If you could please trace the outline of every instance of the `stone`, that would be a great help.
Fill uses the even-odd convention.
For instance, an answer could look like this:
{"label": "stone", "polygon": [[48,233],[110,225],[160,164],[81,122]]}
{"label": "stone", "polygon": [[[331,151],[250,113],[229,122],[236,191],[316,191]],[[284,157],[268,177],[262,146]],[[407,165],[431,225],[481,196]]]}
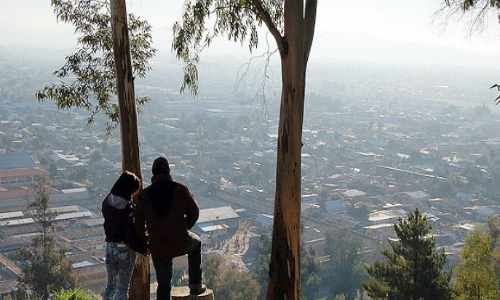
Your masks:
{"label": "stone", "polygon": [[171,294],[171,299],[174,300],[215,300],[214,297],[213,292],[212,290],[207,288],[207,290],[202,294],[196,296],[192,295],[190,295],[190,291],[188,286],[182,286],[180,287],[172,287]]}

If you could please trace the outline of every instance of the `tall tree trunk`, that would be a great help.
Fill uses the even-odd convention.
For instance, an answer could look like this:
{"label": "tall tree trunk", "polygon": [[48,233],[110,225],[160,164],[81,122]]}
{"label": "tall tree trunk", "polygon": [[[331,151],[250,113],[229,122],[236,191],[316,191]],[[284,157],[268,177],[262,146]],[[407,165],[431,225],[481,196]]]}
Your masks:
{"label": "tall tree trunk", "polygon": [[272,249],[270,268],[270,277],[267,292],[267,299],[299,299],[300,273],[300,227],[301,183],[301,144],[304,102],[305,79],[303,75],[305,70],[305,64],[296,67],[290,75],[288,63],[283,63],[283,87],[280,113],[276,183]]}
{"label": "tall tree trunk", "polygon": [[[111,21],[114,51],[115,64],[120,117],[121,141],[122,149],[122,169],[130,171],[134,173],[142,180],[142,176],[140,160],[138,133],[137,112],[135,98],[134,81],[128,31],[126,7],[125,0],[111,0]],[[130,294],[129,299],[136,300],[150,299],[149,258],[138,254],[130,286]]]}
{"label": "tall tree trunk", "polygon": [[284,0],[284,36],[280,37],[274,33],[280,51],[282,71],[282,89],[278,137],[276,184],[272,248],[267,294],[265,298],[269,300],[282,299],[299,299],[300,281],[300,230],[301,208],[301,160],[302,132],[304,108],[306,69],[314,34],[316,15],[317,0],[306,0],[305,5],[303,0]]}
{"label": "tall tree trunk", "polygon": [[282,89],[278,136],[276,183],[274,216],[272,250],[270,266],[270,276],[267,292],[267,299],[299,299],[300,275],[300,241],[301,185],[301,154],[305,88],[305,74],[306,66],[303,24],[303,1],[295,1],[294,5],[285,5],[285,24],[284,51],[281,51],[282,79]]}

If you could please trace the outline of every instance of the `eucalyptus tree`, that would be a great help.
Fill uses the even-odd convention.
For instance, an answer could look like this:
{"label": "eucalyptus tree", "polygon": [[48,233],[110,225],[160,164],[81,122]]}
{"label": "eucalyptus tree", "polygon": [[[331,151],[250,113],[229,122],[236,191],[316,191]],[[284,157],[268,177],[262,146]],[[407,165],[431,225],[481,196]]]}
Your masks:
{"label": "eucalyptus tree", "polygon": [[[89,111],[88,123],[92,123],[99,112],[110,118],[106,123],[107,134],[120,122],[122,153],[122,169],[130,171],[142,179],[140,162],[136,103],[142,105],[148,101],[148,97],[135,97],[134,78],[138,76],[144,78],[149,68],[148,59],[152,58],[157,50],[152,47],[151,27],[148,23],[131,14],[127,16],[125,0],[98,1],[94,0],[51,0],[58,21],[72,24],[78,37],[78,48],[76,52],[68,56],[63,67],[54,73],[62,82],[46,86],[43,90],[36,93],[38,101],[50,100],[55,102],[60,109],[79,108]],[[133,273],[130,294],[131,299],[149,299],[149,263],[147,257],[139,256]]]}
{"label": "eucalyptus tree", "polygon": [[486,14],[492,10],[498,14],[500,11],[500,0],[443,0],[445,6],[437,13],[444,13],[448,17],[454,16],[458,14],[470,14],[470,20],[471,30],[478,29],[482,29],[484,24]]}
{"label": "eucalyptus tree", "polygon": [[216,37],[225,35],[228,39],[243,43],[247,40],[250,51],[256,48],[259,43],[258,27],[264,23],[275,40],[281,61],[282,87],[278,134],[276,184],[272,248],[267,295],[267,299],[299,299],[300,273],[300,239],[301,163],[302,131],[304,108],[306,70],[314,35],[316,16],[317,0],[186,0],[182,21],[174,23],[174,33],[173,48],[178,58],[184,61],[184,80],[181,90],[187,88],[196,94],[198,77],[197,65],[200,52],[209,45]]}
{"label": "eucalyptus tree", "polygon": [[[88,124],[94,123],[97,116],[101,114],[107,118],[106,129],[109,134],[115,127],[120,120],[119,104],[117,100],[118,89],[116,81],[113,45],[113,39],[111,27],[111,8],[109,0],[51,0],[51,5],[58,21],[73,25],[77,39],[77,50],[66,57],[64,65],[53,73],[58,78],[59,82],[47,85],[35,95],[38,101],[53,101],[59,109],[69,109],[76,108],[84,110],[89,114],[87,120]],[[150,69],[148,61],[155,55],[156,51],[152,46],[151,26],[146,22],[133,14],[129,14],[127,26],[130,37],[133,77],[144,78]],[[135,101],[139,107],[147,103],[150,99],[143,96],[136,97]]]}

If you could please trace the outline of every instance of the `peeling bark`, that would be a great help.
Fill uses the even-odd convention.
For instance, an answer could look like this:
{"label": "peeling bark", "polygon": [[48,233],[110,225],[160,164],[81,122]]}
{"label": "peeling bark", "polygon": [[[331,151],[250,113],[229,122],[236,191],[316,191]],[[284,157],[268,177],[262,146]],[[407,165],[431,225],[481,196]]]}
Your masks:
{"label": "peeling bark", "polygon": [[304,108],[306,69],[314,34],[317,0],[307,0],[304,15],[304,0],[297,1],[285,0],[284,7],[284,21],[285,35],[280,39],[276,39],[280,49],[282,72],[282,89],[278,136],[276,183],[274,217],[271,260],[269,271],[269,278],[266,299],[270,300],[281,299],[299,299],[300,279],[300,237],[301,197],[301,160],[302,132]]}
{"label": "peeling bark", "polygon": [[[113,40],[115,64],[120,118],[120,123],[122,154],[122,169],[130,171],[134,173],[142,180],[142,176],[140,160],[138,133],[137,112],[135,98],[134,81],[130,51],[130,47],[127,23],[127,17],[125,0],[111,0],[111,21]],[[138,254],[130,286],[130,294],[129,299],[137,300],[150,299],[149,258]]]}
{"label": "peeling bark", "polygon": [[[291,45],[289,54],[282,59],[282,74],[283,88],[280,113],[276,183],[272,250],[270,268],[270,277],[267,292],[267,299],[299,299],[300,275],[300,253],[299,249],[300,239],[301,167],[301,146],[304,105],[305,77],[306,64],[303,58],[303,52],[297,51]],[[296,56],[302,57],[298,60]],[[290,41],[290,45],[295,44]]]}

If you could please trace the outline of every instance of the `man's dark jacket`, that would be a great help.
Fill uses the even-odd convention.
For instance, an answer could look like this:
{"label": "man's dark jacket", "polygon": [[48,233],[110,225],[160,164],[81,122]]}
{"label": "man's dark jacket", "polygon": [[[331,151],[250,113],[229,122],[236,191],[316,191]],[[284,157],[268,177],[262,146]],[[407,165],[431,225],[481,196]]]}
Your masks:
{"label": "man's dark jacket", "polygon": [[136,205],[135,210],[135,222],[137,233],[144,242],[149,241],[149,249],[151,254],[156,257],[165,258],[173,257],[185,254],[186,247],[189,236],[188,232],[195,224],[199,216],[199,209],[196,200],[185,185],[174,182],[169,174],[161,174],[152,176],[152,184],[140,192],[135,201]]}

